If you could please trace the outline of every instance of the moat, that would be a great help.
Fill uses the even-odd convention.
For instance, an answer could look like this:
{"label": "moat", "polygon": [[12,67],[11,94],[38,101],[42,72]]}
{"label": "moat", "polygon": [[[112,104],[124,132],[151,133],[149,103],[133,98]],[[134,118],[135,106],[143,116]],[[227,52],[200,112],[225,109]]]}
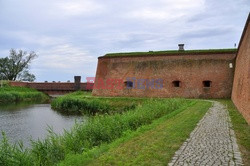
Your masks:
{"label": "moat", "polygon": [[[59,134],[63,133],[64,129],[69,130],[75,123],[75,121],[84,121],[84,118],[82,116],[72,115],[68,115],[52,110],[50,104],[42,104],[22,103],[17,104],[10,104],[0,105],[0,132],[4,131],[10,142],[16,142],[22,140],[25,146],[29,146],[31,138],[35,140],[39,138],[39,139],[43,139],[48,133],[48,128],[51,127],[55,133]],[[0,134],[0,141],[2,138],[2,134]]]}

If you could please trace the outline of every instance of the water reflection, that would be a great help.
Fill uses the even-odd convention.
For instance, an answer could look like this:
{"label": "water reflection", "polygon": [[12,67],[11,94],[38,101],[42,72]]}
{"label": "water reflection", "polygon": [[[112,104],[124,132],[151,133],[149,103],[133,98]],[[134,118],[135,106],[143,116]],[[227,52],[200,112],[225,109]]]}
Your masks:
{"label": "water reflection", "polygon": [[[59,134],[63,132],[64,129],[70,129],[74,125],[75,121],[82,121],[86,118],[82,118],[82,116],[73,115],[69,115],[52,110],[50,104],[35,104],[26,102],[26,103],[0,105],[0,131],[4,131],[11,142],[15,142],[19,140],[23,141],[25,146],[29,146],[29,141],[31,138],[36,139],[41,138],[41,139],[45,137],[47,133],[48,126],[51,126],[55,132]],[[2,137],[0,135],[0,140]]]}

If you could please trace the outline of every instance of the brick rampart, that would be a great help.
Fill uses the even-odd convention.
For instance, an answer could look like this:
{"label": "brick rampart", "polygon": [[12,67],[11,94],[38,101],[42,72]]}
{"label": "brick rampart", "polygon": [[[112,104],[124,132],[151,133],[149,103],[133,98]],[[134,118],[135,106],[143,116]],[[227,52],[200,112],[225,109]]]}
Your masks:
{"label": "brick rampart", "polygon": [[250,124],[250,15],[249,15],[241,38],[238,50],[236,61],[236,66],[234,80],[232,95],[232,99],[238,110],[242,113],[243,117],[247,120],[248,124]]}
{"label": "brick rampart", "polygon": [[[64,94],[76,91],[75,88],[75,83],[56,83],[58,82],[53,83],[43,82],[45,83],[31,82],[23,82],[11,81],[10,84],[11,86],[15,86],[26,87],[33,88],[48,94],[51,95],[60,94]],[[82,90],[84,91],[89,89],[86,89],[87,83],[80,83],[80,90]]]}
{"label": "brick rampart", "polygon": [[[230,98],[232,90],[232,86],[234,69],[234,60],[237,52],[226,52],[222,53],[211,53],[175,55],[145,56],[111,57],[99,57],[96,75],[96,81],[92,95],[105,96],[125,96],[148,97],[174,97],[197,98]],[[126,80],[132,77],[139,79],[163,79],[163,86],[159,89],[154,89],[150,88],[146,89],[139,89],[137,88],[127,89]],[[105,83],[109,79],[120,79],[123,81],[124,85],[123,89],[104,89],[96,88],[98,84],[98,79],[103,79]],[[180,87],[174,87],[173,81],[180,81]],[[204,81],[211,81],[210,87],[204,87]],[[138,82],[133,82],[135,86]]]}

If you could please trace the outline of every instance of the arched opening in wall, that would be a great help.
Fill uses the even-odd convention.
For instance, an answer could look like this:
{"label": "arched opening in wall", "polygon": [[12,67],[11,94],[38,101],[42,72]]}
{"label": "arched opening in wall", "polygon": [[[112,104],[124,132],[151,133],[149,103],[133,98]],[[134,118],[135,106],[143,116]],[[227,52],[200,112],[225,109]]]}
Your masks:
{"label": "arched opening in wall", "polygon": [[177,80],[172,82],[174,88],[175,87],[180,87],[181,86],[181,82]]}
{"label": "arched opening in wall", "polygon": [[212,81],[206,80],[204,81],[203,82],[203,87],[206,88],[210,88],[212,83]]}
{"label": "arched opening in wall", "polygon": [[131,81],[125,81],[124,84],[127,89],[132,89],[133,87],[133,82]]}

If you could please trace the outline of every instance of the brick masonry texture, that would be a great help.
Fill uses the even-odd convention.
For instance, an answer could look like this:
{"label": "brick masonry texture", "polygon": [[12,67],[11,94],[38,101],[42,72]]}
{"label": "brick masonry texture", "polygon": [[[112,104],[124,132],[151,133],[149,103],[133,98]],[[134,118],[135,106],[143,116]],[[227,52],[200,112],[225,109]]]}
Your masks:
{"label": "brick masonry texture", "polygon": [[[33,82],[35,83],[29,82],[21,82],[11,81],[10,84],[12,86],[17,86],[33,88],[48,94],[51,95],[59,95],[68,93],[76,91],[75,88],[75,83],[55,83],[41,83]],[[80,90],[86,90],[87,83],[80,83]]]}
{"label": "brick masonry texture", "polygon": [[[216,53],[181,55],[150,56],[140,57],[102,57],[98,59],[98,65],[96,75],[96,80],[95,84],[98,84],[99,77],[105,80],[110,79],[122,79],[124,83],[128,77],[134,77],[137,79],[163,79],[163,88],[159,89],[147,88],[149,89],[127,89],[125,85],[123,89],[96,89],[94,86],[93,95],[104,96],[125,96],[148,97],[174,97],[197,98],[230,98],[232,89],[233,77],[233,73],[234,69],[229,67],[230,63],[234,64],[235,53],[229,52],[231,53]],[[211,81],[211,88],[204,87],[203,82],[207,80]],[[177,80],[180,81],[180,87],[174,87],[172,82]]]}
{"label": "brick masonry texture", "polygon": [[232,99],[237,108],[242,114],[249,124],[250,124],[250,14],[249,16],[245,26],[241,39],[236,60],[236,66],[234,80],[233,86]]}

